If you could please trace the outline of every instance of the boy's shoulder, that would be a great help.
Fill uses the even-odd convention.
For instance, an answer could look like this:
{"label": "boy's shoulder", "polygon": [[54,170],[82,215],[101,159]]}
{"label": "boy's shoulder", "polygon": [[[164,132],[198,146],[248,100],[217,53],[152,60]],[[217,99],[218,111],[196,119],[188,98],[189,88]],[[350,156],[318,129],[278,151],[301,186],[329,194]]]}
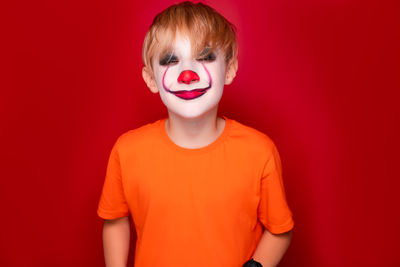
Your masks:
{"label": "boy's shoulder", "polygon": [[129,130],[121,134],[117,139],[116,144],[120,147],[132,147],[133,144],[136,147],[143,145],[148,145],[155,142],[160,136],[160,132],[159,129],[163,120],[164,119],[160,119],[149,123],[145,124],[134,129]]}
{"label": "boy's shoulder", "polygon": [[242,142],[246,144],[246,146],[251,147],[255,149],[262,149],[270,151],[270,150],[275,149],[275,144],[273,140],[265,133],[250,126],[242,123],[236,120],[230,119],[231,123],[230,131],[229,136],[230,134],[231,139],[237,139],[238,142]]}

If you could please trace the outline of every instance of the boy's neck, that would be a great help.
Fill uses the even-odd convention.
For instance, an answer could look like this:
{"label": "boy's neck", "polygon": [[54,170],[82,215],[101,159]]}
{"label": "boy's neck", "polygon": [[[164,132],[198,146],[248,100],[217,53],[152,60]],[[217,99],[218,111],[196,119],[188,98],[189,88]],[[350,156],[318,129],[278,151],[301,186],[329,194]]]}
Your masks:
{"label": "boy's neck", "polygon": [[169,111],[169,117],[166,121],[166,126],[165,124],[166,131],[170,139],[177,145],[181,147],[194,149],[204,147],[210,144],[218,138],[224,129],[225,125],[225,121],[223,118],[217,117],[217,108],[199,117],[191,119],[184,118],[174,113]]}

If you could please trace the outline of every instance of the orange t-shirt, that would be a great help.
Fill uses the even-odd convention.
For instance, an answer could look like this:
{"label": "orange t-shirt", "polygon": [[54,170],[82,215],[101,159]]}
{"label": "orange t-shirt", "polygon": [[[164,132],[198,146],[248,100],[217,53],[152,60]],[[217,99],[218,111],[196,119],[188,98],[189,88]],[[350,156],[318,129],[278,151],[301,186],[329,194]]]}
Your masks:
{"label": "orange t-shirt", "polygon": [[117,140],[110,154],[104,185],[97,212],[100,217],[106,219],[114,219],[131,214],[137,234],[135,257],[135,267],[173,267],[180,266],[203,267],[238,267],[251,258],[261,237],[264,227],[273,233],[281,233],[291,230],[294,225],[291,212],[287,204],[281,173],[281,164],[278,152],[274,144],[268,136],[252,128],[223,116],[226,122],[224,130],[214,142],[202,148],[190,149],[178,146],[168,137],[165,127],[165,118],[124,133]]}

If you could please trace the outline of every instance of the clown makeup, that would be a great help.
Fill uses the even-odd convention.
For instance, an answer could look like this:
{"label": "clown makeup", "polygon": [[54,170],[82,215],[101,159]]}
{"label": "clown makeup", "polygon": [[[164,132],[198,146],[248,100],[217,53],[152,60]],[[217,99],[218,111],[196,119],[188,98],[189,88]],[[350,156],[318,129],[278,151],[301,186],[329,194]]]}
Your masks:
{"label": "clown makeup", "polygon": [[225,79],[225,61],[223,56],[219,49],[214,50],[206,46],[196,57],[192,55],[190,40],[177,33],[175,41],[171,48],[155,57],[153,61],[154,77],[163,102],[169,110],[184,117],[194,117],[199,116],[211,109],[217,106],[222,95]]}
{"label": "clown makeup", "polygon": [[[179,63],[179,58],[172,52],[166,52],[164,56],[160,56],[159,65],[166,66],[166,68],[163,75],[162,82],[163,89],[172,94],[182,99],[187,100],[191,100],[201,96],[207,92],[207,90],[211,88],[212,84],[212,79],[210,74],[207,68],[204,63],[214,61],[216,58],[215,54],[212,52],[210,48],[206,47],[202,51],[196,60],[201,63],[204,70],[207,75],[206,80],[202,82],[204,87],[201,87],[200,78],[198,74],[192,70],[183,70],[179,75],[177,79],[178,84],[184,84],[188,85],[194,83],[196,88],[189,88],[175,91],[170,89],[165,83],[166,75],[170,67]],[[208,79],[208,85],[204,84]]]}

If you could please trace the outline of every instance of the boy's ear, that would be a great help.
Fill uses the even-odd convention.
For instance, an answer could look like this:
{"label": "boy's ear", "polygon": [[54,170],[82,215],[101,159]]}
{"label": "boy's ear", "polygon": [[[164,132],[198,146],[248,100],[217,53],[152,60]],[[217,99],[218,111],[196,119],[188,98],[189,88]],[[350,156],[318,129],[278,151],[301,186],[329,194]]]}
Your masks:
{"label": "boy's ear", "polygon": [[153,75],[147,67],[143,67],[142,72],[142,76],[145,82],[151,91],[151,92],[156,93],[158,93],[158,88]]}
{"label": "boy's ear", "polygon": [[227,85],[231,84],[236,75],[238,67],[238,61],[236,60],[232,60],[228,65],[226,69],[225,82],[226,86]]}

